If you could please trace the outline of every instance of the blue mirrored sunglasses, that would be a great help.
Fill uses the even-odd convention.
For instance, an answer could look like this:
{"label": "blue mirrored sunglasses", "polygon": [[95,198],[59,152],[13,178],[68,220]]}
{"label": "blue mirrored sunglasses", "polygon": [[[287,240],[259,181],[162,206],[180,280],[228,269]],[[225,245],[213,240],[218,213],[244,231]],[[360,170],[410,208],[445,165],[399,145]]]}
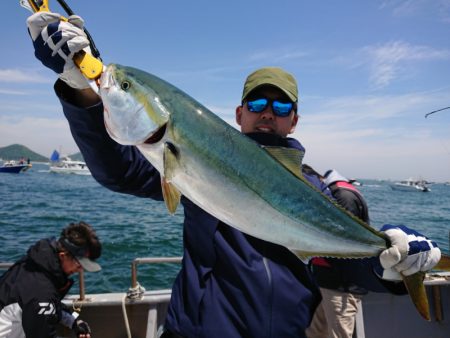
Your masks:
{"label": "blue mirrored sunglasses", "polygon": [[273,100],[265,98],[258,98],[260,99],[249,100],[246,102],[248,110],[255,113],[262,113],[271,103],[272,110],[275,115],[281,117],[287,117],[290,113],[294,107],[294,102],[284,102],[277,100]]}

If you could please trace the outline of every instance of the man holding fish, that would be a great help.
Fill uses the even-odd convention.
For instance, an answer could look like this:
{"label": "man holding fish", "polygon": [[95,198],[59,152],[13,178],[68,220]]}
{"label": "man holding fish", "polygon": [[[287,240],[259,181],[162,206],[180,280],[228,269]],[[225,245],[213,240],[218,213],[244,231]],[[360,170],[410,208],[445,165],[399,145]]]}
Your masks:
{"label": "man holding fish", "polygon": [[163,337],[303,337],[320,298],[320,293],[304,261],[313,256],[360,257],[378,256],[372,259],[381,276],[401,281],[402,276],[429,270],[439,261],[440,252],[435,243],[405,227],[391,227],[385,232],[379,233],[334,205],[324,193],[325,187],[318,178],[301,172],[301,159],[305,150],[298,141],[286,136],[293,132],[297,124],[298,89],[294,77],[280,68],[269,67],[258,70],[249,75],[245,83],[241,103],[236,109],[236,120],[245,136],[226,124],[200,104],[176,88],[152,75],[133,68],[113,64],[105,68],[99,83],[99,93],[93,90],[72,61],[73,55],[83,49],[88,52],[89,43],[82,29],[83,21],[74,15],[64,23],[58,14],[45,12],[32,15],[27,22],[37,58],[45,65],[59,74],[55,89],[70,125],[71,131],[95,179],[101,184],[114,191],[165,201],[169,211],[174,212],[180,202],[184,208],[184,252],[182,266],[174,284]]}

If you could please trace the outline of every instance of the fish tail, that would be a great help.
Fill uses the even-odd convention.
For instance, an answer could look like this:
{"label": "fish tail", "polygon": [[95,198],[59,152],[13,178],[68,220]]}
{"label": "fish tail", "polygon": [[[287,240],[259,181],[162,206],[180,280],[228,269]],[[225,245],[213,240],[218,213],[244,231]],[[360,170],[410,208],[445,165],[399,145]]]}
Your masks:
{"label": "fish tail", "polygon": [[441,270],[450,271],[450,256],[442,254],[441,253],[441,258],[437,265],[434,268],[433,266],[433,270]]}
{"label": "fish tail", "polygon": [[403,281],[407,289],[411,299],[416,308],[421,316],[428,321],[432,320],[431,319],[428,299],[425,287],[423,281],[425,277],[425,272],[418,272],[408,276],[403,276]]}

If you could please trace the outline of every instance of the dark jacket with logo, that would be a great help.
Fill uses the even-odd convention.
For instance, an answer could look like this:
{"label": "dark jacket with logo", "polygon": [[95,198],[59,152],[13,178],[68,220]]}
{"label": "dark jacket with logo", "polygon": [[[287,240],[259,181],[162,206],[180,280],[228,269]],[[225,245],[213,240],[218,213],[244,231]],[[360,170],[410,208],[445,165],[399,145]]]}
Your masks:
{"label": "dark jacket with logo", "polygon": [[[183,249],[182,267],[174,283],[166,323],[168,329],[185,337],[259,337],[302,337],[311,320],[312,314],[320,300],[320,293],[308,269],[298,258],[285,248],[247,235],[219,221],[183,196],[181,202],[184,208]],[[95,179],[101,184],[114,191],[162,200],[159,173],[143,156],[136,147],[119,145],[108,136],[104,125],[102,104],[85,110],[76,107],[61,99],[62,105],[73,135]],[[274,143],[303,150],[299,142],[293,139],[281,139]],[[320,189],[326,188],[316,177],[306,177]],[[65,86],[57,83],[56,92],[62,97],[59,86]]]}
{"label": "dark jacket with logo", "polygon": [[62,305],[61,301],[73,283],[62,271],[56,249],[56,242],[54,238],[39,240],[35,245],[31,246],[26,255],[18,261],[6,272],[0,277],[0,337],[20,337],[39,338],[56,337],[55,327],[61,318]]}

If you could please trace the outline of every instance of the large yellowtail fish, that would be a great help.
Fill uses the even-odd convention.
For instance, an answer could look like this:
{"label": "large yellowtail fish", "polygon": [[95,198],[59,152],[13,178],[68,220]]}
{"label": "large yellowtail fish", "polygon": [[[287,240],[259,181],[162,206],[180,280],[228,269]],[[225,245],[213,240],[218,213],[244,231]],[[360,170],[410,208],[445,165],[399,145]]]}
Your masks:
{"label": "large yellowtail fish", "polygon": [[[185,93],[160,78],[137,69],[113,64],[108,66],[101,77],[100,92],[105,108],[105,123],[110,136],[119,143],[126,145],[135,145],[161,174],[164,198],[169,211],[175,212],[181,193],[206,211],[227,224],[255,237],[287,247],[301,258],[317,256],[357,258],[376,256],[388,246],[386,236],[359,220],[332,202],[303,178],[300,172],[300,155],[295,149],[264,148],[229,125]],[[423,281],[424,273],[407,277],[406,282],[413,300],[422,316],[429,319],[428,305]]]}

